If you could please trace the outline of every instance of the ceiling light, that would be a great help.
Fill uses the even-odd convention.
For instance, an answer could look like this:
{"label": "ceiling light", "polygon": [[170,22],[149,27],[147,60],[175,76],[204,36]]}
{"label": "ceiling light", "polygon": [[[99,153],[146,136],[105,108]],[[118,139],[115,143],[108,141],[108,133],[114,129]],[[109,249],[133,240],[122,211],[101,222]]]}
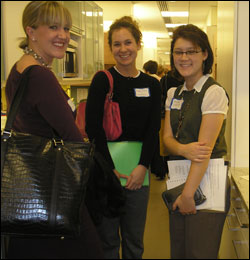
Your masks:
{"label": "ceiling light", "polygon": [[142,35],[143,33],[143,37],[144,47],[147,48],[157,48],[157,38],[155,33],[151,32],[143,32]]}
{"label": "ceiling light", "polygon": [[166,24],[164,25],[168,28],[172,28],[177,27],[183,25],[187,25],[185,24]]}
{"label": "ceiling light", "polygon": [[187,11],[179,12],[163,11],[162,10],[161,15],[164,17],[187,17],[189,16],[189,12]]}
{"label": "ceiling light", "polygon": [[93,16],[93,12],[89,11],[87,11],[86,14],[87,17],[92,17]]}

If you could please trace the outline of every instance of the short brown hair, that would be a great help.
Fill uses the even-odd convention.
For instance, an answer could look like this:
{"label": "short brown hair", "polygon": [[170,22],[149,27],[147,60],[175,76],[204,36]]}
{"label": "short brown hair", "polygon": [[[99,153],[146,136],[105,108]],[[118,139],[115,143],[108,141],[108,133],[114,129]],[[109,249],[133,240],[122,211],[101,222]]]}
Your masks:
{"label": "short brown hair", "polygon": [[147,61],[143,66],[143,70],[144,68],[145,72],[149,72],[151,74],[156,74],[157,72],[158,67],[158,63],[156,61],[151,60]]}
{"label": "short brown hair", "polygon": [[116,19],[115,21],[110,27],[108,34],[108,42],[111,50],[112,48],[112,35],[114,31],[123,28],[125,28],[129,30],[133,36],[137,44],[141,44],[142,38],[142,34],[139,28],[139,27],[138,23],[129,16],[124,16],[119,19]]}
{"label": "short brown hair", "polygon": [[182,38],[187,40],[191,42],[196,46],[198,47],[199,46],[203,52],[207,51],[208,55],[207,59],[204,61],[204,65],[203,74],[213,73],[212,72],[212,67],[214,59],[213,56],[213,52],[210,45],[207,34],[199,28],[196,26],[192,24],[186,24],[188,25],[184,25],[177,27],[173,34],[173,36],[171,44],[171,67],[174,72],[175,76],[180,76],[178,72],[175,68],[173,58],[173,51],[175,43],[177,39]]}

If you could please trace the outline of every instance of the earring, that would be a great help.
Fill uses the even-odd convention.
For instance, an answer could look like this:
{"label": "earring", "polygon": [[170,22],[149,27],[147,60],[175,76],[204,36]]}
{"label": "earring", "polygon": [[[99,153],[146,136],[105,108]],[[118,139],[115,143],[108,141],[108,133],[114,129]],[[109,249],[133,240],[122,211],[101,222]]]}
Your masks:
{"label": "earring", "polygon": [[35,41],[35,38],[32,38],[32,41]]}

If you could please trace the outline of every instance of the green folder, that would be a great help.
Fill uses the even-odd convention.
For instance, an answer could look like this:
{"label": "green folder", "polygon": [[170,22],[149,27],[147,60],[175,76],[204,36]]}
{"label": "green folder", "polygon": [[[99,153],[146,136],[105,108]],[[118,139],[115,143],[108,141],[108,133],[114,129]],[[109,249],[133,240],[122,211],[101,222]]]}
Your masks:
{"label": "green folder", "polygon": [[[138,164],[140,159],[142,147],[142,142],[130,141],[124,141],[120,142],[108,142],[108,147],[115,166],[115,168],[118,172],[122,174],[129,175],[132,171]],[[147,170],[143,184],[143,186],[149,186],[149,181],[148,170]],[[121,178],[120,179],[122,186],[126,186],[127,179]]]}

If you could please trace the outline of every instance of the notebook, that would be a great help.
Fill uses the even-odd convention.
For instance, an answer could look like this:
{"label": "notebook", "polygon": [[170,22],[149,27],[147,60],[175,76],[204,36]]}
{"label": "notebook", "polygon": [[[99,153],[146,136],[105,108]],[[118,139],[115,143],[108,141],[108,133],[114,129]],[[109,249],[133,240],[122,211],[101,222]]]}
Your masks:
{"label": "notebook", "polygon": [[[116,169],[119,173],[127,175],[131,175],[130,174],[134,168],[138,165],[140,159],[142,147],[142,142],[130,141],[124,141],[120,142],[108,142],[108,147]],[[143,186],[148,186],[149,184],[149,177],[148,170],[147,170],[143,184]],[[122,186],[126,186],[127,179],[122,178],[120,179]]]}

